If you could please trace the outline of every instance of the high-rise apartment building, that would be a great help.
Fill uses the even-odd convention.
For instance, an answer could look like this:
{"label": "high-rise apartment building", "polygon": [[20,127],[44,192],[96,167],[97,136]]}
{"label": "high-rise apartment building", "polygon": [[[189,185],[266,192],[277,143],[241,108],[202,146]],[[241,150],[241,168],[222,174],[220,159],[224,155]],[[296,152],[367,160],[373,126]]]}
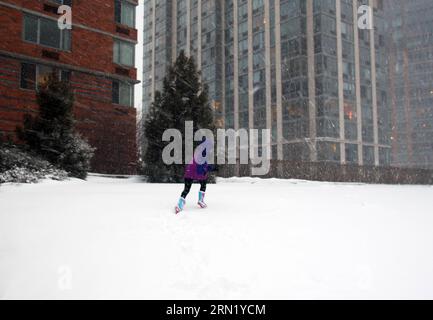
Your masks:
{"label": "high-rise apartment building", "polygon": [[423,168],[433,168],[433,32],[433,2],[429,0],[415,0],[411,1],[397,0],[387,0],[386,4],[388,8],[388,33],[390,37],[388,44],[389,60],[390,105],[392,110],[392,161],[394,165]]}
{"label": "high-rise apartment building", "polygon": [[[35,94],[38,87],[51,73],[70,83],[75,95],[74,113],[78,130],[96,149],[92,165],[92,171],[107,173],[135,173],[137,158],[136,131],[136,110],[133,106],[133,86],[137,83],[134,56],[137,34],[135,27],[135,10],[138,3],[136,0],[99,0],[91,1],[69,0],[0,0],[0,132],[4,135],[15,136],[15,128],[23,124],[23,118],[26,113],[35,114],[38,108]],[[72,11],[72,29],[61,29],[58,25],[59,16],[57,8],[61,5],[69,5]]]}
{"label": "high-rise apartment building", "polygon": [[[195,57],[204,82],[208,84],[217,122],[221,127],[238,129],[243,128],[272,129],[272,158],[299,161],[326,161],[367,165],[388,165],[390,160],[389,117],[386,82],[387,76],[383,8],[382,0],[201,0],[181,0],[175,1],[145,0],[144,52],[144,110],[150,106],[155,90],[160,90],[166,68],[176,57],[180,49]],[[359,11],[360,6],[368,6],[371,10],[370,29],[358,29]]]}
{"label": "high-rise apartment building", "polygon": [[144,0],[144,25],[143,96],[143,109],[145,113],[153,101],[155,90],[161,90],[164,76],[168,67],[176,58],[181,49],[189,56],[194,56],[201,71],[203,80],[207,83],[212,101],[221,108],[222,92],[222,62],[223,50],[221,17],[217,15],[221,12],[223,1],[204,0],[200,1],[176,1]]}

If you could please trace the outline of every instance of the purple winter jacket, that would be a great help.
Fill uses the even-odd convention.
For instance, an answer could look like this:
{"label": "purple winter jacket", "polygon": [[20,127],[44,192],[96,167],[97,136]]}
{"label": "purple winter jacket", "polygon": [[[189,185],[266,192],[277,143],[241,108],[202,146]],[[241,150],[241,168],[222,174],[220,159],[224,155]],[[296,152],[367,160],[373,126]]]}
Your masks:
{"label": "purple winter jacket", "polygon": [[[202,163],[201,165],[196,162],[196,158],[200,157],[199,152],[200,150],[196,148],[193,159],[190,163],[186,165],[185,170],[184,178],[198,181],[202,181],[207,179],[208,177],[208,171],[209,173],[211,167],[208,165],[207,160],[207,153],[206,156],[206,161],[203,165]],[[205,146],[209,147],[213,146],[208,141],[204,141]]]}

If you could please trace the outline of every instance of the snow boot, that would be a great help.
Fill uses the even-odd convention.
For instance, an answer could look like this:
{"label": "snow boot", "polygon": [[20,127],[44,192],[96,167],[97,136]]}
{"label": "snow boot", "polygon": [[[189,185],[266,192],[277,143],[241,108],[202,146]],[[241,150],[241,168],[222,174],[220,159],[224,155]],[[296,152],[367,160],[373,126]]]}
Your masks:
{"label": "snow boot", "polygon": [[205,192],[201,191],[199,191],[199,196],[198,205],[202,208],[206,208],[207,206],[205,202],[204,203]]}
{"label": "snow boot", "polygon": [[178,202],[178,204],[175,208],[175,213],[177,214],[182,211],[183,211],[186,201],[185,199],[181,197]]}

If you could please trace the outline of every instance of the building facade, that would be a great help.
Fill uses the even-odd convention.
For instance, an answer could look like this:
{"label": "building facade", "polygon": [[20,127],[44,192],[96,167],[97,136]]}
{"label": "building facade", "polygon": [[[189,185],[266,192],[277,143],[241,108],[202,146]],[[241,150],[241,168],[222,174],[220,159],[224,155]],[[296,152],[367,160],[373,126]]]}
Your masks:
{"label": "building facade", "polygon": [[144,30],[143,37],[144,41],[143,60],[143,110],[145,114],[154,99],[155,90],[161,90],[166,70],[176,58],[179,52],[183,50],[187,56],[194,56],[201,71],[203,79],[209,87],[209,94],[214,103],[219,102],[220,109],[223,91],[222,64],[223,49],[222,34],[222,21],[217,13],[221,12],[223,1],[206,0],[182,1],[144,0]]}
{"label": "building facade", "polygon": [[389,66],[390,102],[392,110],[392,161],[394,165],[421,168],[433,168],[433,37],[433,2],[428,0],[405,1],[401,0],[387,0],[387,7],[389,7],[388,28],[389,39],[388,46]]}
{"label": "building facade", "polygon": [[[138,1],[130,0],[100,0],[90,1],[68,0],[0,0],[0,131],[5,135],[15,136],[15,128],[21,125],[25,114],[38,112],[35,96],[38,85],[47,79],[48,75],[55,73],[60,78],[69,82],[75,94],[74,112],[77,130],[83,135],[96,150],[92,165],[92,171],[104,173],[135,173],[137,158],[136,129],[136,111],[133,105],[134,98],[133,87],[137,83],[134,56],[137,34],[135,27],[135,11]],[[72,29],[62,29],[58,25],[58,19],[63,14],[57,14],[59,5],[69,5],[72,10]]]}
{"label": "building facade", "polygon": [[[385,43],[385,29],[382,0],[201,0],[175,0],[171,1],[145,0],[145,53],[143,81],[144,94],[143,101],[144,110],[150,106],[155,90],[160,90],[166,68],[176,57],[180,49],[194,57],[202,73],[203,81],[209,85],[217,123],[221,127],[238,129],[243,128],[272,129],[272,159],[302,161],[325,161],[366,165],[388,165],[390,161],[390,131],[386,81],[387,69]],[[358,10],[362,6],[371,7],[371,29],[358,29],[359,14]]]}

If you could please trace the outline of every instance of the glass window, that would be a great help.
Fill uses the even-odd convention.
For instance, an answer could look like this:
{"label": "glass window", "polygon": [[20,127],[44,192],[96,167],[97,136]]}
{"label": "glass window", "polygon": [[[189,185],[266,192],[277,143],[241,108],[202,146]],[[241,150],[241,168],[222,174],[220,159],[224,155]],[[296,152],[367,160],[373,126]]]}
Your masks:
{"label": "glass window", "polygon": [[63,81],[69,82],[70,78],[70,71],[66,70],[59,70],[53,67],[44,65],[39,65],[27,63],[21,63],[21,72],[20,87],[24,89],[30,89],[34,90],[40,85],[46,82],[51,74]]}
{"label": "glass window", "polygon": [[347,144],[345,145],[346,153],[346,162],[350,164],[356,164],[358,161],[358,146],[355,144]]}
{"label": "glass window", "polygon": [[134,27],[135,23],[134,24],[135,16],[135,6],[131,4],[124,2],[122,4],[121,20],[122,24],[128,25],[130,27]]}
{"label": "glass window", "polygon": [[112,102],[116,104],[119,104],[120,99],[119,98],[119,82],[115,81],[113,81],[112,86]]}
{"label": "glass window", "polygon": [[119,94],[120,105],[131,106],[131,86],[128,84],[120,83]]}
{"label": "glass window", "polygon": [[116,104],[118,104],[126,106],[132,106],[132,87],[130,84],[121,82],[119,81],[113,81],[112,86],[112,102]]}
{"label": "glass window", "polygon": [[379,148],[379,162],[381,166],[388,166],[390,163],[391,153],[389,148]]}
{"label": "glass window", "polygon": [[25,16],[24,17],[24,38],[26,41],[35,42],[35,44],[38,40],[38,20],[36,17],[27,15]]}
{"label": "glass window", "polygon": [[126,25],[132,28],[135,27],[135,6],[125,1],[117,0],[115,0],[115,21],[122,24]]}
{"label": "glass window", "polygon": [[70,51],[71,49],[71,33],[67,30],[66,29],[62,31],[62,43],[61,47],[63,50]]}
{"label": "glass window", "polygon": [[318,142],[317,146],[318,160],[321,161],[326,161],[339,162],[340,160],[340,145],[339,143],[331,142]]}
{"label": "glass window", "polygon": [[374,165],[375,161],[374,156],[374,147],[370,146],[364,146],[363,149],[363,157],[364,165],[370,165],[370,166]]}
{"label": "glass window", "polygon": [[65,82],[70,82],[71,74],[71,72],[66,70],[62,70],[60,74],[61,80]]}
{"label": "glass window", "polygon": [[123,41],[116,40],[114,41],[113,54],[113,58],[115,63],[127,66],[134,66],[134,49],[135,49],[134,45]]}
{"label": "glass window", "polygon": [[129,66],[133,66],[134,64],[134,46],[128,43],[122,43],[120,52],[121,54],[120,60],[121,64],[123,64]]}
{"label": "glass window", "polygon": [[115,20],[117,23],[121,23],[121,1],[119,0],[115,0]]}
{"label": "glass window", "polygon": [[20,82],[21,88],[26,89],[35,89],[36,77],[36,65],[34,64],[22,63],[21,68],[21,80]]}
{"label": "glass window", "polygon": [[120,51],[120,45],[118,41],[114,41],[113,54],[113,58],[114,62],[119,63],[120,63],[120,55],[119,57]]}
{"label": "glass window", "polygon": [[25,15],[23,21],[23,37],[25,41],[27,41],[45,46],[63,50],[71,50],[71,31],[67,29],[61,30],[59,29],[57,21],[49,19],[38,17],[30,15]]}
{"label": "glass window", "polygon": [[58,27],[57,21],[50,20],[46,19],[40,19],[40,44],[43,45],[58,48],[60,47],[60,40],[61,36],[60,35],[61,31]]}
{"label": "glass window", "polygon": [[52,67],[42,65],[38,65],[37,68],[37,85],[39,86],[47,82],[50,76],[55,75],[56,73],[55,69]]}

